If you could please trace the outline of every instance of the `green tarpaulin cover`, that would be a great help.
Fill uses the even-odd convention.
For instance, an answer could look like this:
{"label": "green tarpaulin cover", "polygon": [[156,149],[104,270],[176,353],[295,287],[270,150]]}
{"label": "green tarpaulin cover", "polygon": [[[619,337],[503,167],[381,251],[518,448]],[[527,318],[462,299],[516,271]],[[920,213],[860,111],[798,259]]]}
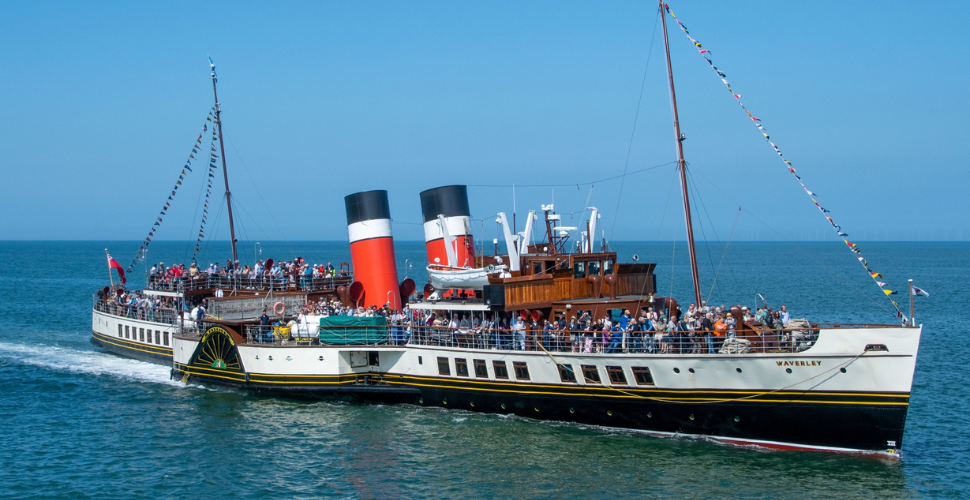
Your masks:
{"label": "green tarpaulin cover", "polygon": [[350,345],[369,344],[386,344],[389,340],[386,318],[378,317],[328,316],[320,319],[319,339],[322,344]]}

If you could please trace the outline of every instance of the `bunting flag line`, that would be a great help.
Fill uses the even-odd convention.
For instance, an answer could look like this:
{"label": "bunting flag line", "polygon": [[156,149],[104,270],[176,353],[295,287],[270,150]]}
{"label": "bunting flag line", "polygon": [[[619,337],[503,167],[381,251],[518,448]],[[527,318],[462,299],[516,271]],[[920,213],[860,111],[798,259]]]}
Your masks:
{"label": "bunting flag line", "polygon": [[[196,159],[195,154],[200,152],[201,139],[208,129],[207,123],[211,122],[215,112],[215,107],[210,109],[206,120],[203,124],[202,131],[199,135],[192,148],[185,163],[182,168],[178,177],[174,184],[170,194],[167,196],[167,200],[161,208],[158,216],[151,227],[149,232],[127,268],[127,273],[131,273],[139,259],[144,259],[147,255],[148,249],[156,230],[163,223],[163,217],[171,206],[171,202],[176,195],[179,188],[183,183],[188,172],[192,172],[191,163]],[[120,264],[117,269],[122,272]]]}
{"label": "bunting flag line", "polygon": [[[725,72],[718,68],[713,62],[711,51],[703,47],[701,43],[691,35],[684,23],[674,15],[668,4],[664,3],[664,9],[678,25],[703,58],[717,75],[732,97],[748,117],[785,165],[788,171],[794,178],[809,197],[816,207],[837,233],[839,237],[856,257],[869,274],[874,282],[887,297],[897,293],[885,288],[886,284],[878,280],[882,275],[869,269],[867,260],[862,256],[858,245],[849,241],[848,236],[829,214],[832,213],[816,200],[817,194],[809,189],[797,173],[791,161],[787,159],[779,147],[771,138],[761,119],[752,114],[742,100],[743,95],[734,90]],[[906,317],[900,310],[897,303],[890,299],[896,312],[896,317],[908,321]]]}
{"label": "bunting flag line", "polygon": [[[206,191],[197,239],[192,258],[192,262],[196,262],[197,257],[201,250],[202,246],[202,241],[205,236],[205,227],[207,222],[209,205],[212,193],[213,181],[217,167],[216,162],[217,155],[215,153],[217,150],[216,144],[218,140],[215,127],[213,126],[210,144],[210,153],[208,169],[206,180]],[[213,78],[215,78],[215,70],[214,65],[211,65],[213,73]],[[210,120],[215,117],[210,115]]]}

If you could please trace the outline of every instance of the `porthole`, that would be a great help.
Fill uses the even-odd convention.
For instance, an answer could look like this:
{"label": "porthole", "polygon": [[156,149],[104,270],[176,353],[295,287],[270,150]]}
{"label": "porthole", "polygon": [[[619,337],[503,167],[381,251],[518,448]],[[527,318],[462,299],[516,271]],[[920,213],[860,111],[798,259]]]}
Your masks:
{"label": "porthole", "polygon": [[323,356],[319,356],[318,359],[319,361],[323,361],[324,360]]}
{"label": "porthole", "polygon": [[737,373],[742,373],[742,369],[739,367],[737,367],[736,370]]}
{"label": "porthole", "polygon": [[792,374],[792,369],[790,368],[786,368],[786,372],[790,374],[791,372]]}
{"label": "porthole", "polygon": [[690,413],[689,418],[691,421],[695,420],[695,415]]}
{"label": "porthole", "polygon": [[841,373],[845,373],[847,372],[846,368],[842,367],[841,369],[840,367],[840,371]]}
{"label": "porthole", "polygon": [[608,410],[607,413],[608,416],[612,416],[613,414],[611,410]]}
{"label": "porthole", "polygon": [[689,368],[688,372],[689,371],[691,373],[695,373],[695,372],[694,368]]}
{"label": "porthole", "polygon": [[475,406],[473,402],[470,402],[470,407],[474,407]]}
{"label": "porthole", "polygon": [[447,400],[445,399],[442,400],[442,401],[445,406],[447,404]]}
{"label": "porthole", "polygon": [[573,414],[575,413],[575,409],[574,408],[570,408],[569,411],[572,415]]}
{"label": "porthole", "polygon": [[506,406],[503,402],[500,406],[503,410],[506,409]]}
{"label": "porthole", "polygon": [[733,422],[737,422],[736,423],[740,421],[740,420],[739,416],[735,416],[733,420],[735,421]]}
{"label": "porthole", "polygon": [[270,355],[269,357],[268,355],[268,360],[272,361],[273,359],[274,358]]}
{"label": "porthole", "polygon": [[534,411],[537,412],[539,412],[539,409],[536,407],[534,407]]}
{"label": "porthole", "polygon": [[259,356],[257,355],[255,355],[255,359],[258,360],[259,358]]}
{"label": "porthole", "polygon": [[680,373],[680,369],[675,367],[673,370],[675,373]]}
{"label": "porthole", "polygon": [[647,418],[652,418],[652,412],[648,412],[647,414]]}
{"label": "porthole", "polygon": [[419,404],[423,404],[423,398],[419,398]]}

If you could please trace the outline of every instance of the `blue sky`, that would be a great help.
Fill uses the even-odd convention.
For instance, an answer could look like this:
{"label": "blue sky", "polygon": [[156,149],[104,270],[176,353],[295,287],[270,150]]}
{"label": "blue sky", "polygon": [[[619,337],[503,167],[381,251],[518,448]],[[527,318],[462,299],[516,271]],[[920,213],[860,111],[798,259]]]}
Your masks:
{"label": "blue sky", "polygon": [[[0,17],[0,239],[143,239],[163,204],[213,101],[206,54],[217,62],[231,184],[240,223],[250,239],[345,240],[344,195],[369,189],[388,189],[397,239],[421,239],[419,191],[445,184],[468,183],[473,217],[486,219],[480,235],[495,237],[494,213],[513,210],[512,183],[519,213],[551,201],[578,226],[586,202],[601,209],[607,236],[617,240],[683,238],[683,216],[674,169],[670,165],[629,176],[625,179],[588,183],[675,160],[661,36],[654,2],[203,2],[2,2]],[[970,49],[961,37],[970,18],[968,2],[808,2],[738,3],[674,2],[671,7],[707,49],[822,203],[854,239],[970,239],[966,190],[970,180],[965,148],[970,138],[967,60]],[[741,205],[734,239],[838,239],[685,36],[671,24],[669,32],[687,159],[695,186],[697,223],[724,240]],[[201,169],[189,175],[156,237],[163,239],[194,238]],[[225,216],[210,218],[208,237],[225,238]],[[631,148],[641,82],[645,83]]]}

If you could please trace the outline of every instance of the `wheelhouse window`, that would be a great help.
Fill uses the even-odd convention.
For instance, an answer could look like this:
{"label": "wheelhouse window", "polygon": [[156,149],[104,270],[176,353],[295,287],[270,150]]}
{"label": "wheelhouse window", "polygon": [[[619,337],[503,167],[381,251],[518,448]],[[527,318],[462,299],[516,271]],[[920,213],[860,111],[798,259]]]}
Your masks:
{"label": "wheelhouse window", "polygon": [[516,361],[512,363],[513,365],[516,380],[530,380],[530,376],[527,364],[526,362]]}
{"label": "wheelhouse window", "polygon": [[598,261],[592,261],[588,262],[588,274],[593,275],[599,275],[600,273],[600,262]]}
{"label": "wheelhouse window", "polygon": [[509,379],[507,368],[505,361],[493,361],[493,368],[496,379]]}
{"label": "wheelhouse window", "polygon": [[481,378],[488,378],[488,374],[487,367],[485,360],[477,359],[473,360],[474,366],[475,376]]}
{"label": "wheelhouse window", "polygon": [[597,367],[594,365],[581,365],[584,378],[587,384],[600,384],[602,383]]}
{"label": "wheelhouse window", "polygon": [[645,367],[632,367],[632,371],[637,385],[654,385],[654,381],[651,373],[649,368]]}
{"label": "wheelhouse window", "polygon": [[607,261],[603,261],[603,274],[605,275],[609,274],[613,274],[613,261],[609,260],[605,260]]}
{"label": "wheelhouse window", "polygon": [[439,374],[442,375],[450,375],[450,368],[449,359],[446,357],[439,357],[437,358]]}
{"label": "wheelhouse window", "polygon": [[467,377],[469,376],[467,362],[465,359],[460,358],[456,358],[455,360],[456,376]]}
{"label": "wheelhouse window", "polygon": [[573,266],[574,272],[574,278],[586,278],[586,262],[574,262]]}
{"label": "wheelhouse window", "polygon": [[558,366],[560,377],[562,382],[567,383],[576,383],[576,377],[571,365],[559,364]]}
{"label": "wheelhouse window", "polygon": [[627,381],[622,367],[618,366],[606,366],[607,370],[610,381],[612,385],[627,385]]}

